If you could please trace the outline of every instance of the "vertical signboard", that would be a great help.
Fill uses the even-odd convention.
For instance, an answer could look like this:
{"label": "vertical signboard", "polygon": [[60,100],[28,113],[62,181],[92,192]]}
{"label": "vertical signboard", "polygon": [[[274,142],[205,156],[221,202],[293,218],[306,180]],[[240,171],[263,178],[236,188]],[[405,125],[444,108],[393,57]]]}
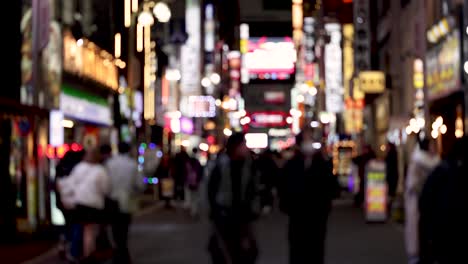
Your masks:
{"label": "vertical signboard", "polygon": [[341,41],[342,37],[340,24],[335,23],[325,24],[325,28],[330,37],[330,42],[325,47],[325,75],[326,87],[325,91],[326,95],[326,111],[333,113],[339,113],[343,111],[343,83],[342,60],[342,56]]}
{"label": "vertical signboard", "polygon": [[228,60],[230,81],[229,94],[230,97],[235,97],[240,93],[240,89],[241,83],[240,84],[241,74],[241,53],[238,51],[230,51],[228,54]]}
{"label": "vertical signboard", "polygon": [[358,72],[362,70],[366,70],[370,69],[371,65],[370,54],[370,46],[371,42],[370,37],[370,5],[369,0],[354,0],[354,26],[356,34],[355,37],[355,71]]}
{"label": "vertical signboard", "polygon": [[60,146],[64,144],[64,128],[62,124],[64,116],[62,111],[58,110],[53,110],[50,112],[49,129],[49,141],[50,145],[56,147]]}
{"label": "vertical signboard", "polygon": [[205,16],[204,29],[205,33],[204,38],[204,48],[205,52],[213,52],[215,47],[215,26],[216,28],[214,17],[214,8],[213,4],[207,4],[205,7]]}
{"label": "vertical signboard", "polygon": [[387,220],[387,196],[386,173],[386,164],[382,161],[373,160],[369,162],[366,168],[366,180],[365,195],[366,220],[370,222],[381,222]]}
{"label": "vertical signboard", "polygon": [[248,68],[247,69],[245,57],[246,55],[249,51],[248,43],[250,34],[249,33],[249,25],[247,24],[241,24],[240,27],[240,51],[242,55],[241,56],[241,83],[245,84],[249,83],[250,79]]}
{"label": "vertical signboard", "polygon": [[200,71],[201,55],[200,57],[201,49],[201,24],[200,5],[199,0],[186,0],[186,31],[188,35],[188,39],[181,49],[181,91],[183,96],[200,94],[201,89],[200,84],[201,76]]}
{"label": "vertical signboard", "polygon": [[315,57],[314,50],[315,42],[314,35],[315,19],[311,17],[305,17],[303,27],[304,25],[304,41],[305,57],[305,61],[306,65],[311,64],[314,62]]}

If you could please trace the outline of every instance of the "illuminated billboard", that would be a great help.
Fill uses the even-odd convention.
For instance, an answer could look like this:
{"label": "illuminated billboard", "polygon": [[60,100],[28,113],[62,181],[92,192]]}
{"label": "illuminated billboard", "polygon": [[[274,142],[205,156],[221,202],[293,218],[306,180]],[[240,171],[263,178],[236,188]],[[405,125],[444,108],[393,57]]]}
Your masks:
{"label": "illuminated billboard", "polygon": [[288,114],[280,111],[264,111],[262,112],[254,112],[250,114],[251,123],[249,124],[253,127],[259,128],[276,127],[283,127],[287,125],[287,121]]}
{"label": "illuminated billboard", "polygon": [[253,149],[258,149],[267,148],[268,146],[268,135],[265,133],[247,133],[245,136],[246,144],[248,148]]}
{"label": "illuminated billboard", "polygon": [[289,37],[279,38],[262,37],[260,38],[249,38],[248,43],[248,51],[244,58],[245,62],[245,66],[247,69],[251,80],[289,80],[295,72],[295,65],[297,58],[297,54],[295,49],[293,40]]}

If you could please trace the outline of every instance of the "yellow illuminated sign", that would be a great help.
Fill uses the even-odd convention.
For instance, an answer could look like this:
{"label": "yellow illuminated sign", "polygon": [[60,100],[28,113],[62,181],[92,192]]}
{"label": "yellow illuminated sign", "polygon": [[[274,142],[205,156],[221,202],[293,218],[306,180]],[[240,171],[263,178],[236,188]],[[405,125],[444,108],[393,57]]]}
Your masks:
{"label": "yellow illuminated sign", "polygon": [[88,78],[97,82],[114,90],[118,90],[118,69],[114,63],[114,59],[112,55],[106,51],[101,49],[96,45],[90,41],[81,39],[77,41],[72,35],[71,32],[65,32],[63,40],[63,64],[64,70],[70,73]]}
{"label": "yellow illuminated sign", "polygon": [[359,84],[360,90],[364,92],[365,93],[380,93],[384,91],[385,89],[385,74],[381,71],[364,71],[359,73]]}
{"label": "yellow illuminated sign", "polygon": [[351,24],[347,24],[343,26],[343,68],[344,84],[343,82],[344,88],[344,94],[345,100],[353,95],[350,94],[351,79],[352,81],[354,70],[354,50],[353,46],[354,32],[354,26]]}
{"label": "yellow illuminated sign", "polygon": [[424,86],[424,64],[422,60],[422,59],[417,58],[419,59],[415,59],[413,63],[413,85],[415,89],[422,89]]}

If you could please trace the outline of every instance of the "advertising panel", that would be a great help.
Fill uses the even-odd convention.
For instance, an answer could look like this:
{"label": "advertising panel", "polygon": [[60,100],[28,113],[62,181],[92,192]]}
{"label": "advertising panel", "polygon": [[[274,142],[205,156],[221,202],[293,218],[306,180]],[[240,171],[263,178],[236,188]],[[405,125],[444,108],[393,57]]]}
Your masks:
{"label": "advertising panel", "polygon": [[216,103],[215,105],[216,100],[211,96],[189,96],[188,100],[188,104],[183,109],[181,108],[182,112],[187,114],[187,116],[192,117],[214,117],[216,114]]}
{"label": "advertising panel", "polygon": [[366,172],[366,186],[365,193],[366,201],[365,205],[366,211],[366,220],[371,222],[375,221],[379,222],[387,220],[387,195],[386,174],[386,170],[385,163],[382,161],[373,160],[367,165]]}
{"label": "advertising panel", "polygon": [[248,52],[245,56],[245,66],[249,73],[250,79],[273,80],[285,80],[290,79],[295,72],[295,65],[297,57],[297,54],[295,49],[293,40],[288,37],[280,38],[260,37],[262,38],[249,38],[248,48]]}
{"label": "advertising panel", "polygon": [[371,66],[371,40],[370,17],[370,0],[355,0],[353,3],[353,8],[354,26],[356,34],[354,39],[355,61],[355,73],[363,70],[369,70]]}
{"label": "advertising panel", "polygon": [[384,92],[386,84],[385,75],[385,73],[381,71],[363,71],[359,73],[359,88],[362,92],[367,93],[380,93]]}
{"label": "advertising panel", "polygon": [[73,37],[71,32],[64,32],[63,41],[63,66],[65,71],[76,75],[88,78],[97,82],[114,90],[118,90],[118,70],[113,61],[113,55],[104,50],[101,49],[96,45],[90,41],[81,39],[77,40]]}
{"label": "advertising panel", "polygon": [[49,129],[49,141],[50,145],[56,147],[60,146],[64,144],[64,128],[62,123],[64,118],[63,113],[59,110],[53,110],[50,112]]}
{"label": "advertising panel", "polygon": [[253,149],[259,149],[268,147],[268,135],[265,133],[247,133],[245,136],[246,144],[248,148]]}
{"label": "advertising panel", "polygon": [[282,91],[266,91],[264,94],[264,102],[270,104],[283,104],[285,101],[285,93]]}
{"label": "advertising panel", "polygon": [[264,127],[262,128],[269,127],[280,127],[288,125],[286,121],[288,116],[286,113],[279,111],[268,111],[266,112],[255,112],[250,115],[251,121],[250,125],[253,127],[259,127],[257,128]]}
{"label": "advertising panel", "polygon": [[335,113],[339,113],[343,111],[343,104],[344,106],[343,97],[344,90],[343,83],[342,56],[341,41],[342,37],[340,24],[335,23],[325,24],[325,28],[331,38],[329,43],[325,46],[325,76],[326,86],[325,90],[326,98],[326,108],[328,112]]}
{"label": "advertising panel", "polygon": [[426,83],[428,91],[429,100],[433,100],[447,95],[461,88],[460,63],[460,35],[459,30],[454,30],[443,40],[437,45],[428,51],[426,57],[426,66],[427,72]]}
{"label": "advertising panel", "polygon": [[64,85],[63,84],[62,91],[60,101],[60,110],[63,112],[64,116],[97,124],[105,125],[109,126],[113,124],[113,120],[108,102],[103,98],[97,97],[78,90],[73,89]]}
{"label": "advertising panel", "polygon": [[200,65],[201,61],[201,26],[200,5],[199,0],[186,0],[186,11],[185,15],[186,23],[186,31],[189,37],[181,49],[181,82],[180,84],[182,96],[192,95],[196,95],[200,93],[201,89],[200,83],[201,79]]}
{"label": "advertising panel", "polygon": [[[60,87],[62,75],[62,60],[61,31],[60,24],[53,18],[49,1],[44,1],[35,0],[31,1],[23,1],[23,10],[20,28],[22,36],[21,51],[21,79],[20,98],[22,104],[32,105],[38,103],[40,107],[44,107],[49,109],[58,108],[59,103]],[[40,81],[42,85],[34,85],[34,82]],[[35,74],[42,74],[41,78]],[[34,98],[38,99],[36,103]],[[42,52],[42,56],[38,55]]]}

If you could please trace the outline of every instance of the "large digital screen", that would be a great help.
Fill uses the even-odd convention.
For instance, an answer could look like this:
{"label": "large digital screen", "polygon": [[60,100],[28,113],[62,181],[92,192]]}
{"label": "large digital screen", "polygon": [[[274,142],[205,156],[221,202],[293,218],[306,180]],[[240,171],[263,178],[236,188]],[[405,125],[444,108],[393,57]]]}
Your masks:
{"label": "large digital screen", "polygon": [[297,58],[297,54],[295,49],[293,40],[289,37],[285,37],[281,38],[277,37],[261,37],[259,38],[249,38],[248,43],[248,51],[244,58],[246,64],[244,64],[248,71],[251,80],[287,80],[291,78],[295,71],[295,65]]}

